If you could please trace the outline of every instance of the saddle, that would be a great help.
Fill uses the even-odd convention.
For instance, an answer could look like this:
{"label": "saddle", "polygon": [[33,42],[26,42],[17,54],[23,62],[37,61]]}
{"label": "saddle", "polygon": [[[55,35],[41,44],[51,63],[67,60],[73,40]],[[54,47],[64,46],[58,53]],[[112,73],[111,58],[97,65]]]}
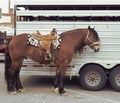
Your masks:
{"label": "saddle", "polygon": [[[48,58],[52,56],[51,55],[50,51],[51,45],[52,42],[58,38],[56,36],[51,34],[45,35],[41,35],[39,31],[36,32],[38,33],[33,33],[32,36],[33,37],[38,40],[39,50],[39,55],[41,55],[41,48],[45,50],[46,50],[45,59],[45,60],[49,60],[51,58]],[[42,40],[42,44],[41,42]]]}
{"label": "saddle", "polygon": [[41,32],[37,31],[37,33],[33,33],[32,36],[37,39],[41,39],[45,41],[52,41],[57,39],[57,37],[53,35],[49,34],[47,35],[43,35],[39,33]]}

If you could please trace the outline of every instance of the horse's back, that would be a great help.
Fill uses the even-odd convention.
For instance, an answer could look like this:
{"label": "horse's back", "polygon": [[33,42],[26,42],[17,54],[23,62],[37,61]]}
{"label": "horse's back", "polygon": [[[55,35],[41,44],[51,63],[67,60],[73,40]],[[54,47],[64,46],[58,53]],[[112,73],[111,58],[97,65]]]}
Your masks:
{"label": "horse's back", "polygon": [[[27,36],[28,36],[28,34],[20,34],[20,35],[17,35],[13,37],[12,40],[11,40],[10,45],[18,46],[19,45],[19,46],[27,41]],[[20,45],[19,44],[20,44]]]}
{"label": "horse's back", "polygon": [[24,34],[20,34],[13,37],[12,40],[14,42],[21,42],[19,41],[23,42],[23,40],[26,40],[28,35],[27,33],[22,33]]}

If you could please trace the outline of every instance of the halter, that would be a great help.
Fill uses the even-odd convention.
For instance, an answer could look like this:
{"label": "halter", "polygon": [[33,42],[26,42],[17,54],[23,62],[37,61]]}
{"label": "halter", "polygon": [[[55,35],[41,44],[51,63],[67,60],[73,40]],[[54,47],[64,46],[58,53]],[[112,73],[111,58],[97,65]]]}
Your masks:
{"label": "halter", "polygon": [[92,43],[89,45],[88,44],[89,47],[95,44],[99,44],[99,42],[93,42],[89,37],[89,31],[88,29],[87,35],[85,41],[86,44],[87,40]]}

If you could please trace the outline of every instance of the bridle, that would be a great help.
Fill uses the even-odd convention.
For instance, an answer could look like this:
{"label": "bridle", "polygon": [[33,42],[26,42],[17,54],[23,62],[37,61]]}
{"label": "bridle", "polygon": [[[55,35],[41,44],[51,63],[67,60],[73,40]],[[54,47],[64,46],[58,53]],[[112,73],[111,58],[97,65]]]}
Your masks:
{"label": "bridle", "polygon": [[89,31],[88,29],[87,35],[85,41],[86,44],[87,40],[92,44],[88,45],[89,47],[95,44],[99,44],[99,42],[93,42],[89,37]]}

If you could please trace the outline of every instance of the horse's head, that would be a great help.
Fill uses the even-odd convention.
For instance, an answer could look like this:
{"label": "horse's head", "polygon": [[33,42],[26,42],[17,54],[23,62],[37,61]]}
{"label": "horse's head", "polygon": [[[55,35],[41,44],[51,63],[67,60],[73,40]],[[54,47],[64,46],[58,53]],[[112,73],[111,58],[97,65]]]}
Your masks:
{"label": "horse's head", "polygon": [[88,30],[88,31],[86,35],[85,41],[85,45],[89,46],[91,48],[96,52],[98,52],[100,49],[100,44],[98,35],[96,31],[92,28],[91,29],[89,25]]}

